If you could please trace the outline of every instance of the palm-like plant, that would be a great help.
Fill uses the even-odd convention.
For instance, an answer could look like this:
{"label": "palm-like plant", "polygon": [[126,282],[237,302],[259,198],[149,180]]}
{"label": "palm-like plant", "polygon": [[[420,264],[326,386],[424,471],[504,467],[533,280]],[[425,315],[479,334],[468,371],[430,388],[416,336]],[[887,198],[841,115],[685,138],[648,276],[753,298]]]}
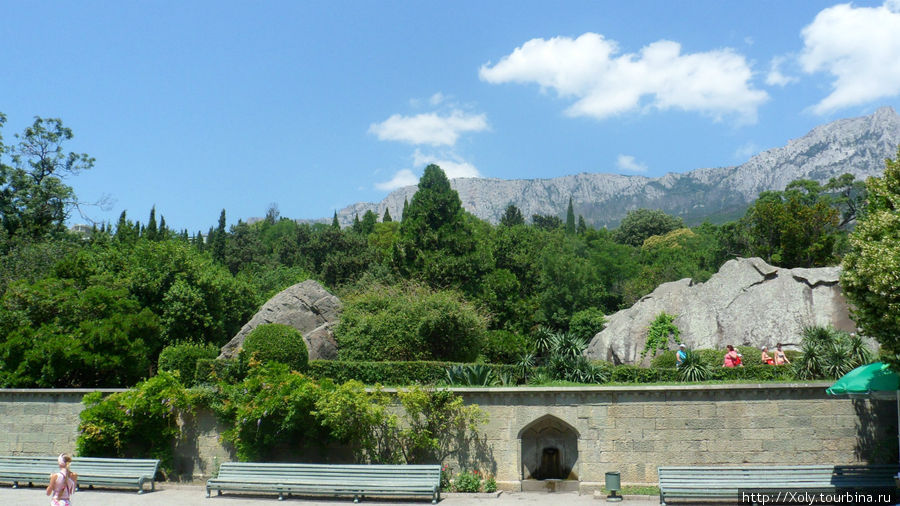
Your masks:
{"label": "palm-like plant", "polygon": [[836,340],[824,346],[824,362],[823,371],[824,375],[832,379],[837,379],[849,372],[854,368],[849,355],[849,346],[844,340]]}
{"label": "palm-like plant", "polygon": [[552,335],[551,339],[552,345],[552,353],[566,358],[575,359],[581,356],[584,350],[587,346],[587,342],[583,337],[577,336],[571,333],[557,333]]}
{"label": "palm-like plant", "polygon": [[495,383],[495,376],[492,368],[482,364],[476,364],[474,365],[468,365],[452,366],[445,371],[445,376],[448,383],[452,385],[471,386],[489,386]]}
{"label": "palm-like plant", "polygon": [[816,339],[807,340],[806,336],[801,343],[801,357],[793,363],[794,373],[800,379],[814,379],[822,376],[823,365],[824,361],[822,347]]}
{"label": "palm-like plant", "polygon": [[696,353],[691,350],[686,350],[685,357],[678,371],[680,380],[684,382],[696,382],[708,380],[712,376],[712,371],[709,365],[703,361],[701,355]]}

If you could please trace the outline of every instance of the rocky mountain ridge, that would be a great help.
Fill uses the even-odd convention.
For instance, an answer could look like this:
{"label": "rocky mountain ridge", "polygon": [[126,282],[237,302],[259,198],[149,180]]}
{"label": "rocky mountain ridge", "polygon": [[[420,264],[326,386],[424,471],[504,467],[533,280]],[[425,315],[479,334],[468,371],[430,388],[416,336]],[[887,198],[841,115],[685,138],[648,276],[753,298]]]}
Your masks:
{"label": "rocky mountain ridge", "polygon": [[[632,175],[586,173],[546,179],[508,180],[489,178],[463,178],[451,180],[451,185],[459,194],[464,208],[479,218],[497,223],[509,203],[515,204],[528,219],[534,214],[564,216],[569,197],[573,199],[574,211],[595,227],[616,226],[629,210],[644,208],[661,209],[670,214],[683,217],[688,224],[696,224],[708,219],[717,223],[739,217],[761,191],[780,190],[792,181],[803,177],[825,183],[829,178],[848,172],[860,179],[883,173],[885,159],[894,157],[900,144],[900,116],[891,107],[882,107],[869,116],[838,120],[815,128],[803,137],[789,141],[785,146],[764,151],[739,166],[698,169],[684,173],[671,173],[655,178]],[[381,217],[387,208],[395,218],[401,217],[404,201],[411,199],[418,187],[410,186],[393,191],[379,203],[355,203],[338,211],[338,219],[343,226],[351,225],[355,216],[371,210]],[[328,218],[314,221],[332,221]]]}

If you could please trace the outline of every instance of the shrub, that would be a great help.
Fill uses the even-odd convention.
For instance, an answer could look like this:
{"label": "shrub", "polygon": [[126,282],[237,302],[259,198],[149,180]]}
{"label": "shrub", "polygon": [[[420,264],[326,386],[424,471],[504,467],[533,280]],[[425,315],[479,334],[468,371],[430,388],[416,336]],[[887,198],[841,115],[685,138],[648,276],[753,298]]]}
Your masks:
{"label": "shrub", "polygon": [[339,355],[342,360],[443,360],[466,362],[472,361],[479,355],[486,326],[486,319],[456,291],[432,291],[426,287],[412,286],[404,288],[377,286],[361,294],[349,297],[345,303],[340,323],[335,330],[335,336],[339,346]]}
{"label": "shrub", "polygon": [[527,337],[505,330],[493,330],[485,333],[482,354],[488,362],[499,364],[512,364],[516,363],[517,358],[529,350],[530,341]]}
{"label": "shrub", "polygon": [[80,413],[79,434],[76,441],[76,448],[79,456],[127,458],[160,458],[163,469],[172,469],[174,461],[174,440],[180,433],[177,421],[177,409],[189,409],[190,400],[184,388],[174,376],[164,370],[157,375],[137,385],[128,391],[112,394],[105,398],[99,391],[85,395],[83,402],[86,408]]}
{"label": "shrub", "polygon": [[289,445],[302,446],[311,441],[319,442],[328,439],[312,414],[318,394],[319,386],[312,380],[298,373],[290,371],[287,365],[274,361],[250,368],[246,377],[240,384],[223,386],[225,401],[213,406],[218,416],[232,426],[221,435],[223,440],[232,444],[240,461],[254,461],[268,458],[272,449],[277,445]]}
{"label": "shrub", "polygon": [[281,324],[263,324],[254,328],[246,338],[243,344],[242,353],[248,358],[255,356],[262,362],[279,362],[287,365],[292,369],[298,371],[306,371],[309,357],[305,342],[300,332],[292,327]]}
{"label": "shrub", "polygon": [[653,357],[658,351],[667,349],[670,336],[676,344],[680,342],[680,330],[674,324],[675,316],[663,312],[658,314],[654,321],[649,326],[644,349],[641,354],[642,359],[649,353]]}
{"label": "shrub", "polygon": [[650,366],[656,368],[676,368],[676,352],[673,350],[666,350],[652,359]]}
{"label": "shrub", "polygon": [[228,384],[234,384],[243,381],[247,372],[247,368],[246,363],[237,358],[227,359],[216,359],[202,358],[197,360],[194,376],[194,380],[195,384],[215,384],[221,382]]}
{"label": "shrub", "polygon": [[493,493],[497,491],[497,484],[495,478],[491,476],[485,480],[483,488],[485,493]]}
{"label": "shrub", "polygon": [[214,359],[219,353],[219,348],[213,344],[184,343],[165,347],[159,355],[158,364],[158,370],[174,372],[184,386],[191,386],[195,384],[195,375],[197,368],[197,362],[202,359]]}
{"label": "shrub", "polygon": [[603,312],[596,308],[591,308],[573,313],[569,323],[569,332],[589,342],[596,334],[602,330],[606,322]]}
{"label": "shrub", "polygon": [[476,470],[477,471],[468,472],[468,471],[459,473],[454,480],[453,487],[456,492],[472,493],[479,492],[481,488],[481,477],[480,472]]}

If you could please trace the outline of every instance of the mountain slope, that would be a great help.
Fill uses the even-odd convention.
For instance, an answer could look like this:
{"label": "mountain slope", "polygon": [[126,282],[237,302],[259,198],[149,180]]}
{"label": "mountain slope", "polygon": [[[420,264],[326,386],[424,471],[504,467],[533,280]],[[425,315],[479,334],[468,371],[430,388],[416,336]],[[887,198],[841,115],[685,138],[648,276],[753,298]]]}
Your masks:
{"label": "mountain slope", "polygon": [[[767,190],[781,190],[791,181],[802,178],[825,182],[830,178],[848,172],[861,179],[883,172],[885,159],[894,157],[900,144],[900,117],[891,107],[882,107],[869,116],[839,120],[817,127],[803,137],[789,141],[786,146],[765,151],[739,166],[698,169],[680,174],[672,173],[656,178],[628,175],[585,173],[548,179],[508,180],[485,178],[465,178],[452,180],[451,185],[458,192],[465,210],[493,223],[498,222],[508,204],[515,204],[527,218],[534,214],[564,216],[569,197],[573,199],[575,213],[583,216],[588,223],[596,227],[617,225],[629,210],[644,208],[662,209],[670,214],[683,217],[688,224],[697,224],[705,219],[720,222],[739,217],[760,192]],[[416,185],[395,190],[379,203],[356,203],[338,211],[338,218],[342,225],[350,225],[355,215],[361,216],[369,209],[381,218],[386,207],[394,217],[401,217],[404,200],[411,199],[416,190]]]}

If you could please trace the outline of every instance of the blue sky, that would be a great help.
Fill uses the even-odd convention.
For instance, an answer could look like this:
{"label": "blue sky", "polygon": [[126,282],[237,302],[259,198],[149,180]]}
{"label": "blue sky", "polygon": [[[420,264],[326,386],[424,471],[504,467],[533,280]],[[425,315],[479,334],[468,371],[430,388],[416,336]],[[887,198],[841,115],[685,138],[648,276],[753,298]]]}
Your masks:
{"label": "blue sky", "polygon": [[230,222],[263,214],[272,202],[290,218],[322,218],[355,201],[379,201],[395,186],[416,180],[427,163],[438,162],[451,177],[546,178],[583,172],[655,175],[738,164],[761,150],[780,146],[828,120],[869,114],[881,105],[900,106],[900,0],[846,4],[811,1],[488,1],[427,2],[411,1],[24,2],[0,0],[0,111],[9,117],[3,135],[6,144],[36,116],[61,118],[77,135],[69,147],[97,158],[95,168],[68,180],[82,200],[113,199],[109,210],[89,209],[92,219],[115,221],[122,210],[144,222],[153,204],[173,228],[205,231],[225,208]]}

